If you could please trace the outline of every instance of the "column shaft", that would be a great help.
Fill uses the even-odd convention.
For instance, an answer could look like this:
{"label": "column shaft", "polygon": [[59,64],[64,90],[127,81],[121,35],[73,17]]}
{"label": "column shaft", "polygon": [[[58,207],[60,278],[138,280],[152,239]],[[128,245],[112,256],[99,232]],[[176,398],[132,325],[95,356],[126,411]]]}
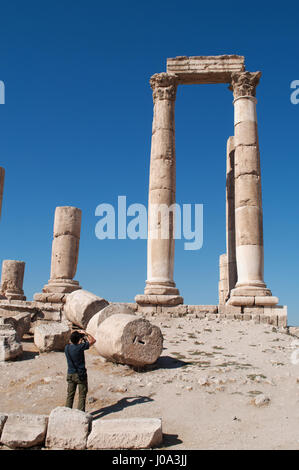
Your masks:
{"label": "column shaft", "polygon": [[173,280],[174,260],[174,226],[175,204],[176,176],[175,141],[175,128],[174,113],[177,84],[177,79],[175,75],[161,73],[153,76],[150,81],[153,90],[154,110],[152,133],[151,154],[149,188],[148,219],[147,270],[147,278],[144,296],[136,296],[136,302],[140,303],[165,304],[178,304],[183,302]]}
{"label": "column shaft", "polygon": [[[267,289],[264,280],[263,219],[261,189],[261,174],[256,112],[256,105],[255,90],[260,78],[260,72],[253,73],[247,72],[232,74],[232,86],[234,93],[234,109],[235,113],[234,124],[235,130],[234,134],[235,156],[235,218],[236,240],[236,255],[238,279],[236,286],[231,295],[239,298],[231,298],[229,303],[249,305],[250,303],[257,304],[256,297],[269,297],[266,302],[276,304],[279,300],[271,295],[271,291]],[[241,297],[251,297],[246,300]]]}

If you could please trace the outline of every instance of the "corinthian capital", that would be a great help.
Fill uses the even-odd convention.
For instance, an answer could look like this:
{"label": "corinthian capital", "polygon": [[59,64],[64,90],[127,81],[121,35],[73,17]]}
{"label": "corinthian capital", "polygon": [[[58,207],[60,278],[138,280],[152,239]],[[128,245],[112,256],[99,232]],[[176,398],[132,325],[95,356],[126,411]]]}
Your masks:
{"label": "corinthian capital", "polygon": [[154,102],[157,100],[175,100],[178,81],[178,77],[174,74],[164,73],[160,73],[152,76],[150,80],[150,84],[153,91],[153,98]]}
{"label": "corinthian capital", "polygon": [[256,97],[256,87],[258,84],[261,76],[261,72],[250,72],[244,71],[246,72],[236,72],[232,74],[231,79],[231,84],[229,89],[233,91],[234,99],[238,98],[242,96],[251,96]]}

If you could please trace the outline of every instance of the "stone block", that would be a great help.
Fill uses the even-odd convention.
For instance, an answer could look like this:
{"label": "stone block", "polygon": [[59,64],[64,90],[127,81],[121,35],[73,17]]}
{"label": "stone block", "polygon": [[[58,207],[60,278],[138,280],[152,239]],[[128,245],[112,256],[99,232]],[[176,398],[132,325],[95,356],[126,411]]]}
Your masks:
{"label": "stone block", "polygon": [[256,296],[255,299],[255,305],[268,306],[273,306],[277,305],[279,301],[278,297],[270,296]]}
{"label": "stone block", "polygon": [[61,323],[41,323],[35,327],[34,332],[34,342],[37,347],[41,352],[58,351],[63,351],[70,338],[71,330],[67,324]]}
{"label": "stone block", "polygon": [[178,305],[176,306],[162,306],[162,312],[160,313],[167,315],[171,314],[172,316],[179,317],[183,316],[187,314],[187,310],[188,306],[186,305]]}
{"label": "stone block", "polygon": [[254,304],[254,298],[252,295],[251,297],[247,296],[237,296],[233,295],[235,296],[231,296],[229,301],[229,305],[236,306],[253,306]]}
{"label": "stone block", "polygon": [[9,414],[5,423],[1,438],[1,443],[13,449],[18,448],[28,448],[43,445],[46,436],[48,417],[43,415],[21,414]]}
{"label": "stone block", "polygon": [[65,407],[57,407],[50,412],[46,440],[46,447],[50,448],[74,450],[82,450],[86,449],[87,438],[90,430],[92,417],[82,411]]}
{"label": "stone block", "polygon": [[23,349],[18,337],[16,330],[9,324],[4,325],[0,325],[0,362],[14,360],[21,356],[23,352]]}
{"label": "stone block", "polygon": [[232,314],[238,314],[242,312],[241,306],[236,306],[228,304],[224,305],[220,305],[218,306],[218,310],[219,314],[223,315]]}
{"label": "stone block", "polygon": [[205,314],[210,313],[218,313],[218,306],[216,305],[188,305],[188,313],[201,313]]}
{"label": "stone block", "polygon": [[259,315],[264,314],[264,308],[262,307],[258,307],[255,306],[251,307],[244,307],[243,310],[244,314],[250,314],[254,315],[258,314]]}
{"label": "stone block", "polygon": [[88,449],[139,449],[152,448],[160,444],[163,439],[161,419],[153,418],[129,418],[125,419],[98,420],[93,422],[91,432],[88,438],[87,445]]}

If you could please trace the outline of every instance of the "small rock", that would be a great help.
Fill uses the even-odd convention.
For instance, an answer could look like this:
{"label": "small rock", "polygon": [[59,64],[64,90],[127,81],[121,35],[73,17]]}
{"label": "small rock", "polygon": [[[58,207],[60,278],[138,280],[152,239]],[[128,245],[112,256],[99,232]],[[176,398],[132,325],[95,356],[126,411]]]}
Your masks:
{"label": "small rock", "polygon": [[89,398],[88,396],[87,402],[90,404],[95,403],[97,400],[95,397],[91,396]]}
{"label": "small rock", "polygon": [[211,383],[208,376],[205,376],[198,379],[198,381],[199,385],[206,386],[206,385],[210,385]]}
{"label": "small rock", "polygon": [[270,402],[270,398],[267,396],[263,394],[259,394],[254,400],[254,404],[258,407],[264,406],[269,404]]}

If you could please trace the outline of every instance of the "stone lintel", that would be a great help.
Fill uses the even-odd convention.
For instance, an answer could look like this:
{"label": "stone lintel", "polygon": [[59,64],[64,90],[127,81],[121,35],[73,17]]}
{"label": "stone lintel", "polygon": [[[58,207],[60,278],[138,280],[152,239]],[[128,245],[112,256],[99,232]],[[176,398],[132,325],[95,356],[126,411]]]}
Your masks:
{"label": "stone lintel", "polygon": [[244,58],[243,56],[233,55],[221,55],[217,56],[201,56],[167,58],[167,73],[172,73],[177,75],[179,84],[206,84],[231,83],[231,77],[232,73],[245,71]]}

